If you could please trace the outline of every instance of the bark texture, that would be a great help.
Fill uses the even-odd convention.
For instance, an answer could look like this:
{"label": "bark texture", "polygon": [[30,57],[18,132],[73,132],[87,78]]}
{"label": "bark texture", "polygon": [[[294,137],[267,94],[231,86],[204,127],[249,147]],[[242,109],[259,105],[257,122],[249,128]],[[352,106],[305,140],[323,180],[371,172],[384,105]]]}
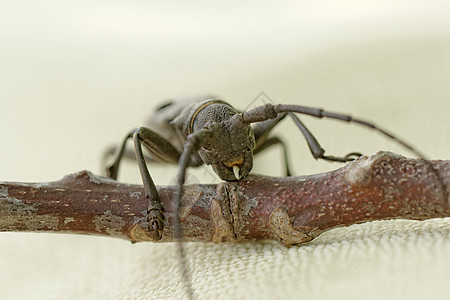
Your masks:
{"label": "bark texture", "polygon": [[[326,173],[307,176],[278,178],[252,175],[239,182],[225,182],[215,185],[193,185],[185,187],[182,199],[181,216],[184,240],[217,242],[274,239],[286,245],[300,244],[311,240],[323,232],[332,228],[375,220],[402,219],[423,220],[450,216],[449,194],[450,178],[450,161],[425,161],[421,159],[410,159],[388,152],[380,152],[370,157],[364,156],[342,168]],[[65,177],[59,181],[44,183],[24,183],[0,182],[0,231],[41,232],[55,232],[104,235],[126,239],[134,242],[152,241],[152,235],[147,229],[147,202],[142,186],[121,183],[83,171]],[[161,185],[158,189],[164,209],[165,223],[162,242],[174,240],[174,209],[171,199],[177,187]]]}

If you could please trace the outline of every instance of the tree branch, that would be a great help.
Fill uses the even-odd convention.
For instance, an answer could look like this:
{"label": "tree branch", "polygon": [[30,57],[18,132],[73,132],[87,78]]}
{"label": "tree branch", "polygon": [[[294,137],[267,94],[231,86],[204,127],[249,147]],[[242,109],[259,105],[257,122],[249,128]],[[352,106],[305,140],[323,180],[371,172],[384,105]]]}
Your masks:
{"label": "tree branch", "polygon": [[[252,175],[239,182],[225,182],[215,185],[193,185],[185,187],[182,199],[180,216],[182,221],[184,239],[191,241],[245,241],[267,239],[275,239],[286,245],[308,242],[323,232],[332,228],[375,220],[402,219],[422,220],[450,216],[449,196],[450,176],[450,161],[425,161],[421,159],[410,159],[388,152],[380,152],[370,157],[364,156],[342,168],[326,173],[307,176],[277,178]],[[83,171],[65,177],[59,181],[44,183],[14,183],[0,182],[0,231],[43,232],[56,232],[104,235],[126,239],[134,242],[143,241],[152,241],[152,235],[147,230],[147,202],[142,186],[125,184]],[[174,240],[172,196],[177,187],[158,187],[165,214],[165,225],[162,242]]]}

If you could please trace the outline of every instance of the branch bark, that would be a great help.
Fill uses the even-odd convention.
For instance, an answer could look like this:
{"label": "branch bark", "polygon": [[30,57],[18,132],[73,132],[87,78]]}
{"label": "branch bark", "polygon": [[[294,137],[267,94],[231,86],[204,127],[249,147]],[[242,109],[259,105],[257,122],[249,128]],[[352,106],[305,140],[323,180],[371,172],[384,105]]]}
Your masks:
{"label": "branch bark", "polygon": [[[450,161],[425,161],[421,159],[410,159],[388,152],[380,152],[370,157],[364,156],[342,168],[326,173],[307,176],[277,178],[253,175],[239,182],[225,182],[215,185],[193,185],[184,187],[180,217],[182,221],[184,239],[190,241],[211,241],[215,242],[275,239],[286,245],[300,244],[312,240],[324,231],[337,227],[376,220],[399,219],[423,220],[450,216],[449,194],[450,178]],[[83,171],[65,177],[59,181],[44,183],[24,183],[0,182],[0,231],[43,232],[54,232],[103,235],[127,239],[134,242],[152,241],[152,236],[147,230],[147,203],[142,186],[125,184]],[[174,240],[174,209],[171,199],[176,187],[162,187],[158,188],[165,213],[165,227],[162,242]]]}

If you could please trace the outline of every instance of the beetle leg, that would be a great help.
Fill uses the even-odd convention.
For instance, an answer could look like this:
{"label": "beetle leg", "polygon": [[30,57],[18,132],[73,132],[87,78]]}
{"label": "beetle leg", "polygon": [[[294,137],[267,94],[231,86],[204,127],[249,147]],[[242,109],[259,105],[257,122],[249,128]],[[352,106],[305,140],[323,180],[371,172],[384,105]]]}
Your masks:
{"label": "beetle leg", "polygon": [[286,112],[282,113],[279,113],[275,118],[262,121],[255,124],[253,128],[254,130],[256,142],[255,150],[255,154],[259,153],[272,145],[280,144],[283,148],[285,161],[286,171],[288,177],[290,173],[286,147],[283,141],[278,137],[267,138],[270,131],[281,121],[288,115],[293,119],[295,123],[302,133],[306,140],[312,156],[316,159],[322,159],[330,161],[345,162],[351,161],[363,154],[356,152],[349,153],[344,157],[329,155],[324,155],[325,151],[321,146],[317,140],[309,130],[293,112]]}
{"label": "beetle leg", "polygon": [[159,200],[159,196],[158,192],[149,172],[143,155],[141,143],[140,131],[137,130],[133,135],[133,139],[135,147],[137,160],[147,198],[149,202],[148,208],[147,210],[148,214],[149,230],[153,232],[153,237],[156,241],[161,239],[161,233],[159,232],[163,230],[163,218],[164,220],[163,210],[162,206]]}
{"label": "beetle leg", "polygon": [[163,208],[160,202],[157,190],[148,170],[142,148],[143,144],[151,153],[151,154],[161,161],[176,164],[181,153],[171,144],[165,139],[150,129],[144,127],[140,127],[131,131],[124,139],[120,147],[116,149],[113,162],[107,169],[108,176],[117,180],[119,165],[125,152],[126,143],[128,139],[133,138],[136,158],[139,168],[147,198],[149,202],[148,211],[149,230],[152,232],[155,240],[161,239],[161,233],[164,226],[163,222],[164,218],[163,212]]}

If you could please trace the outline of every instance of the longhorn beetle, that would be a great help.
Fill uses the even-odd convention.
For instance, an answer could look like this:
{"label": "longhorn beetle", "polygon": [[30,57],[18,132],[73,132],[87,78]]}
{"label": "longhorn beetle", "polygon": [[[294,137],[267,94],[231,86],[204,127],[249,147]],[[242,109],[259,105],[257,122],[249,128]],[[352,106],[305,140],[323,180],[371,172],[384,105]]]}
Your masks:
{"label": "longhorn beetle", "polygon": [[179,205],[187,167],[199,167],[201,164],[211,165],[214,171],[224,181],[237,181],[247,176],[253,167],[253,156],[273,145],[280,144],[283,148],[286,174],[290,175],[285,145],[278,136],[268,137],[271,130],[289,115],[305,138],[313,158],[341,162],[349,162],[363,154],[355,152],[342,156],[325,155],[325,151],[316,139],[296,114],[308,115],[319,118],[327,118],[359,124],[379,132],[403,146],[422,158],[422,154],[410,145],[372,123],[343,114],[326,111],[322,109],[297,105],[266,104],[241,113],[225,101],[214,98],[195,102],[173,102],[159,107],[153,120],[155,130],[144,127],[137,128],[129,132],[120,146],[116,149],[112,163],[107,169],[107,176],[117,180],[119,165],[123,156],[127,156],[125,148],[128,139],[133,139],[136,158],[149,204],[148,213],[149,230],[153,235],[155,241],[160,239],[164,224],[163,208],[158,198],[158,192],[148,170],[142,148],[143,144],[150,152],[152,156],[146,159],[153,162],[161,162],[179,165],[178,182],[178,190],[173,199],[175,207],[175,233],[179,246],[183,277],[187,285],[189,296],[193,296],[183,254],[181,223],[179,216]]}

